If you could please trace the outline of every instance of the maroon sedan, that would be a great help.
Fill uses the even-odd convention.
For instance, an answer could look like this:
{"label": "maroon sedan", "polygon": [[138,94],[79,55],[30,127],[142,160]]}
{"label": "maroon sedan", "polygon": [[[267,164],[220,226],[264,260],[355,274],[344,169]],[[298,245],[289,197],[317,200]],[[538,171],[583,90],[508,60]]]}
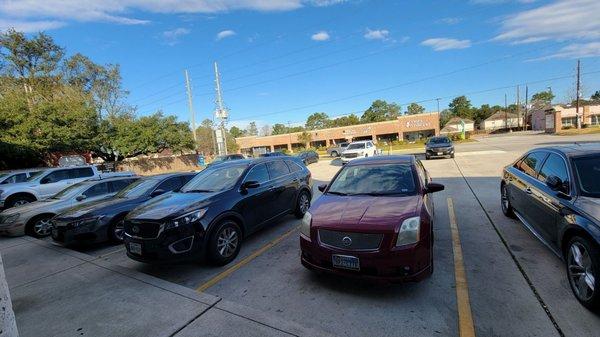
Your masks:
{"label": "maroon sedan", "polygon": [[433,271],[433,201],[429,193],[444,190],[444,185],[431,183],[427,173],[421,162],[413,156],[381,156],[356,160],[349,163],[338,172],[329,185],[322,185],[318,187],[324,193],[310,208],[302,220],[300,240],[302,264],[309,269],[346,276],[355,276],[393,282],[398,281],[418,281],[430,275]]}

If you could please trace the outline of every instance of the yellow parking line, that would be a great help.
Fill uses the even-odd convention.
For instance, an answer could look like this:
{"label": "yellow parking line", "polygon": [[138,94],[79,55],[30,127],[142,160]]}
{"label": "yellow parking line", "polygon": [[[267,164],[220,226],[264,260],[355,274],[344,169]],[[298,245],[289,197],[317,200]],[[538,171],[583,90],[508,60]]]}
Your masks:
{"label": "yellow parking line", "polygon": [[250,262],[292,234],[300,227],[298,225],[287,232],[275,239],[265,245],[250,255],[246,257],[231,267],[217,275],[205,283],[199,286],[196,290],[198,292],[202,292],[216,284]]}
{"label": "yellow parking line", "polygon": [[452,239],[454,260],[457,303],[459,320],[459,337],[474,337],[475,333],[469,297],[467,280],[463,261],[463,257],[458,228],[455,215],[452,198],[447,199]]}

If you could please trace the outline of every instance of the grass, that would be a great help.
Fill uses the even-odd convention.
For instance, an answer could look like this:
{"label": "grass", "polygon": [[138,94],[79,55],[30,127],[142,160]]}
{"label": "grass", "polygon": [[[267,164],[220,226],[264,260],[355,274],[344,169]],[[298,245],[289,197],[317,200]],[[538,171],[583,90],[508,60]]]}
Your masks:
{"label": "grass", "polygon": [[596,126],[594,127],[589,127],[580,129],[576,129],[576,128],[566,130],[562,130],[556,134],[560,136],[580,135],[589,134],[596,134],[600,133],[600,127]]}

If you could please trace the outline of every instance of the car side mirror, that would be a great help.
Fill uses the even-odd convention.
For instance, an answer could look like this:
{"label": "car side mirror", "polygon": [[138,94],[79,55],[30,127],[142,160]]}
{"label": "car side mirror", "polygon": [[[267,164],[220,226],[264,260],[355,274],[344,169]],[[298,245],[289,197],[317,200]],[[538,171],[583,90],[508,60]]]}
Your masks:
{"label": "car side mirror", "polygon": [[257,181],[246,181],[242,184],[241,188],[245,190],[250,189],[256,188],[260,187],[260,183]]}
{"label": "car side mirror", "polygon": [[85,195],[80,195],[76,197],[76,201],[80,202],[86,199],[88,197]]}
{"label": "car side mirror", "polygon": [[153,197],[155,197],[163,194],[167,192],[166,191],[161,189],[156,189],[158,190],[153,191],[150,196]]}
{"label": "car side mirror", "polygon": [[446,188],[445,187],[443,184],[435,183],[428,183],[426,186],[425,193],[433,193],[437,192],[442,191]]}
{"label": "car side mirror", "polygon": [[327,187],[327,184],[320,184],[322,185],[318,185],[318,189],[320,192],[324,192]]}

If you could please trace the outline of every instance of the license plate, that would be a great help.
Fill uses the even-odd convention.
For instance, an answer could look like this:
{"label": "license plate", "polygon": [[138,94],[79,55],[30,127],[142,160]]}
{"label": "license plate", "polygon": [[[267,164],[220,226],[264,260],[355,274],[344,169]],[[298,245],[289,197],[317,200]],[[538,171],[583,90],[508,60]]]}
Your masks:
{"label": "license plate", "polygon": [[442,152],[437,152],[437,155],[441,155],[444,153]]}
{"label": "license plate", "polygon": [[131,253],[138,255],[142,255],[142,248],[141,244],[131,242],[133,243],[129,243],[129,249]]}
{"label": "license plate", "polygon": [[332,261],[333,267],[345,269],[355,270],[359,270],[360,268],[359,260],[357,257],[342,255],[332,255]]}

